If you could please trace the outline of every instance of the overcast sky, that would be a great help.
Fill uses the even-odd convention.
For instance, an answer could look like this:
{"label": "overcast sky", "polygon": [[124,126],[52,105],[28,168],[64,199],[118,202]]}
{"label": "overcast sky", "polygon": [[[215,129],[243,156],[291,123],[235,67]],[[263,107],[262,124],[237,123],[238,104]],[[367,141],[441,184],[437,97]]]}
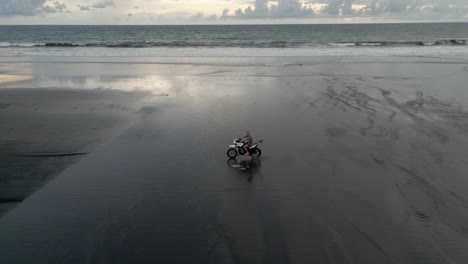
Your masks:
{"label": "overcast sky", "polygon": [[468,21],[468,0],[277,0],[273,1],[265,0],[0,0],[0,24],[207,24],[270,23],[340,23],[426,21]]}

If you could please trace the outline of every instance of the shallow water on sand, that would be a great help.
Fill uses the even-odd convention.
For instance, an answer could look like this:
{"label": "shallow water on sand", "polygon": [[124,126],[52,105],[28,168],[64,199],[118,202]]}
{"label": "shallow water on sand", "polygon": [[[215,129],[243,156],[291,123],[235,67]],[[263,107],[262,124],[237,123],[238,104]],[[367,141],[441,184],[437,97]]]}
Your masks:
{"label": "shallow water on sand", "polygon": [[[137,63],[130,61],[120,63],[92,62],[70,63],[28,62],[29,66],[9,69],[9,74],[31,74],[34,80],[5,85],[10,88],[45,88],[118,90],[148,92],[128,113],[132,116],[131,124],[107,143],[88,154],[64,171],[54,180],[0,220],[0,247],[6,250],[0,256],[1,263],[40,262],[67,262],[126,263],[130,262],[263,263],[464,263],[468,256],[468,189],[465,174],[467,167],[468,118],[466,85],[468,60],[405,59],[370,63],[341,58],[346,63],[311,57],[306,59],[280,58],[237,60],[235,65],[213,65],[213,61],[200,59],[199,63]],[[251,130],[255,140],[264,139],[262,157],[258,159],[242,157],[229,161],[225,153],[233,138],[240,136],[246,128]]]}

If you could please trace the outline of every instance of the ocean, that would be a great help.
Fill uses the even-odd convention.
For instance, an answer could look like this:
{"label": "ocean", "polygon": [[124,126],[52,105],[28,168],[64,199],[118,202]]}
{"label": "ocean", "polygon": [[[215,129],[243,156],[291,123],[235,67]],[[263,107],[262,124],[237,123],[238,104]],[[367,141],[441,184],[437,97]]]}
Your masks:
{"label": "ocean", "polygon": [[224,56],[240,56],[313,55],[343,55],[396,54],[411,54],[415,52],[452,54],[466,53],[468,49],[468,23],[413,23],[411,24],[350,24],[306,25],[218,25],[166,26],[0,26],[0,56],[43,55],[86,56],[201,56],[209,55]]}

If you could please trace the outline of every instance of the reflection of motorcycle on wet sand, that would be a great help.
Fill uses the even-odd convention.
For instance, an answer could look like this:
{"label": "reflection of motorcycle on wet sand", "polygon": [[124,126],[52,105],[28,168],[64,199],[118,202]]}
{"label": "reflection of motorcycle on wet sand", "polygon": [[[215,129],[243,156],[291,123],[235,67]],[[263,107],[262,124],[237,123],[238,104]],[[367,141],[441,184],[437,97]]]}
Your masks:
{"label": "reflection of motorcycle on wet sand", "polygon": [[243,159],[239,161],[235,158],[231,158],[227,160],[227,165],[232,168],[238,170],[238,172],[242,174],[243,175],[247,175],[250,182],[253,178],[256,174],[261,175],[260,169],[261,165],[261,160],[256,158],[244,159]]}
{"label": "reflection of motorcycle on wet sand", "polygon": [[[234,158],[239,155],[243,155],[245,154],[245,150],[243,147],[245,143],[241,141],[240,137],[233,140],[234,145],[229,145],[229,149],[227,150],[227,154],[229,158]],[[254,143],[252,146],[248,147],[248,151],[251,156],[254,157],[260,157],[262,153],[261,149],[259,148],[259,144],[263,142],[263,140],[259,140],[259,142]]]}

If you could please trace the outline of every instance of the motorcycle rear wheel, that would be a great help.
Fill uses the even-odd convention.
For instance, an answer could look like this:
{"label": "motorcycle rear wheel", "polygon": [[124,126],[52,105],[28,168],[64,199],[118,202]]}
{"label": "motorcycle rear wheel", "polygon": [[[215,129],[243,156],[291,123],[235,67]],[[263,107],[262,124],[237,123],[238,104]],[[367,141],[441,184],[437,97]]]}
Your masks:
{"label": "motorcycle rear wheel", "polygon": [[231,148],[227,150],[227,156],[230,158],[235,158],[238,154],[236,150],[236,149]]}
{"label": "motorcycle rear wheel", "polygon": [[260,157],[262,153],[261,149],[257,148],[258,149],[254,149],[251,154],[253,157]]}

